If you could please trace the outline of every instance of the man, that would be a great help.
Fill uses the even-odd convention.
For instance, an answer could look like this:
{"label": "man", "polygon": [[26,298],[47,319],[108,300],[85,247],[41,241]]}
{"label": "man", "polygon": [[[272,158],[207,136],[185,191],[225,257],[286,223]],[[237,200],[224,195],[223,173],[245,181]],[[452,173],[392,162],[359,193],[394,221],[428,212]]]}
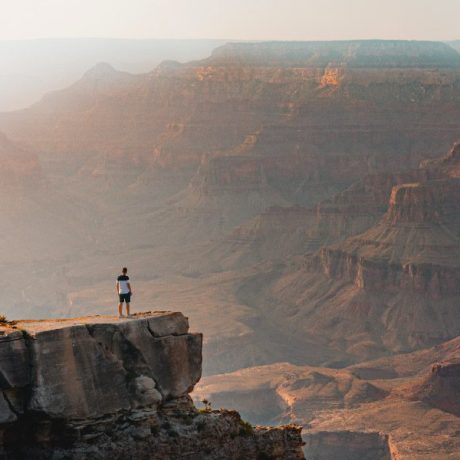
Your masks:
{"label": "man", "polygon": [[126,304],[127,316],[131,318],[130,311],[130,300],[132,292],[131,285],[129,281],[129,277],[127,275],[127,268],[123,267],[122,271],[122,275],[118,276],[117,280],[116,285],[117,292],[119,296],[119,303],[118,307],[119,313],[119,318],[124,317],[122,310],[124,301]]}

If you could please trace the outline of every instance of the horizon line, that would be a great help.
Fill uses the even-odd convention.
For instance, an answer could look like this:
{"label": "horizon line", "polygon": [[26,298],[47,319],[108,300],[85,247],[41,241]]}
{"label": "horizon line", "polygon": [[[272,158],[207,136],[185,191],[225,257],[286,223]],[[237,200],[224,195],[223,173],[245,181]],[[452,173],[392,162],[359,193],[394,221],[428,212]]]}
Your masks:
{"label": "horizon line", "polygon": [[428,39],[406,38],[359,38],[337,39],[277,39],[273,38],[269,39],[247,39],[225,38],[213,38],[205,37],[199,38],[195,37],[191,38],[176,38],[154,37],[147,37],[143,38],[135,37],[92,36],[70,36],[66,37],[54,36],[48,37],[9,38],[0,38],[0,42],[24,42],[31,41],[78,40],[102,40],[125,41],[210,41],[260,43],[267,42],[291,42],[295,43],[308,42],[346,42],[375,41],[426,42],[435,42],[446,43],[460,41],[460,38],[444,39]]}

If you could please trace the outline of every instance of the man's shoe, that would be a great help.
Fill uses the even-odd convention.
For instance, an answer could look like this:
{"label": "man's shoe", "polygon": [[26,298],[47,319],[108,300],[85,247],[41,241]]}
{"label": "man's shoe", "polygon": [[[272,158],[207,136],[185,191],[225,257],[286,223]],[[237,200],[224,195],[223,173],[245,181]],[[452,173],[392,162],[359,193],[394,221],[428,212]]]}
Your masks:
{"label": "man's shoe", "polygon": [[121,315],[118,316],[119,319],[121,319],[125,317],[122,313]]}

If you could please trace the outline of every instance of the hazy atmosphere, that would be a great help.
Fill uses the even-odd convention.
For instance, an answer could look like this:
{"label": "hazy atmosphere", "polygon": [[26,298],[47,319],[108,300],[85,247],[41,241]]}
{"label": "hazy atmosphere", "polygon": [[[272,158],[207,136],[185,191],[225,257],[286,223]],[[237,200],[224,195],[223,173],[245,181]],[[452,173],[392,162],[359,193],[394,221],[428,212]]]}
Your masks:
{"label": "hazy atmosphere", "polygon": [[200,38],[254,40],[332,40],[376,38],[432,40],[450,40],[456,38],[460,5],[457,0],[339,0],[324,2],[312,0],[133,0],[129,2],[122,0],[1,0],[2,13],[0,17],[0,39],[13,39],[62,37],[164,38]]}
{"label": "hazy atmosphere", "polygon": [[0,272],[4,288],[0,297],[0,459],[11,460],[451,460],[460,458],[460,45],[458,0],[217,1],[153,0],[0,0]]}

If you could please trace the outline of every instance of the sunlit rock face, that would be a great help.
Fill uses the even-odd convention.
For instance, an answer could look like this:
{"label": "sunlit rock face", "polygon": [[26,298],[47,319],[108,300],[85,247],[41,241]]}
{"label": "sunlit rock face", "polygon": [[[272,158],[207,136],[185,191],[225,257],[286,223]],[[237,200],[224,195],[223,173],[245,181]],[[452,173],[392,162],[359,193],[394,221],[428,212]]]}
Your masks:
{"label": "sunlit rock face", "polygon": [[188,332],[188,320],[180,313],[141,313],[125,320],[99,316],[64,320],[22,321],[17,324],[3,325],[0,340],[1,369],[0,428],[2,434],[1,453],[6,458],[30,459],[53,458],[82,459],[92,455],[102,459],[125,458],[158,459],[180,457],[186,452],[189,458],[256,458],[259,454],[278,459],[302,459],[300,431],[295,427],[254,429],[242,421],[238,413],[224,410],[197,412],[189,395],[201,376],[202,354],[202,335]]}

